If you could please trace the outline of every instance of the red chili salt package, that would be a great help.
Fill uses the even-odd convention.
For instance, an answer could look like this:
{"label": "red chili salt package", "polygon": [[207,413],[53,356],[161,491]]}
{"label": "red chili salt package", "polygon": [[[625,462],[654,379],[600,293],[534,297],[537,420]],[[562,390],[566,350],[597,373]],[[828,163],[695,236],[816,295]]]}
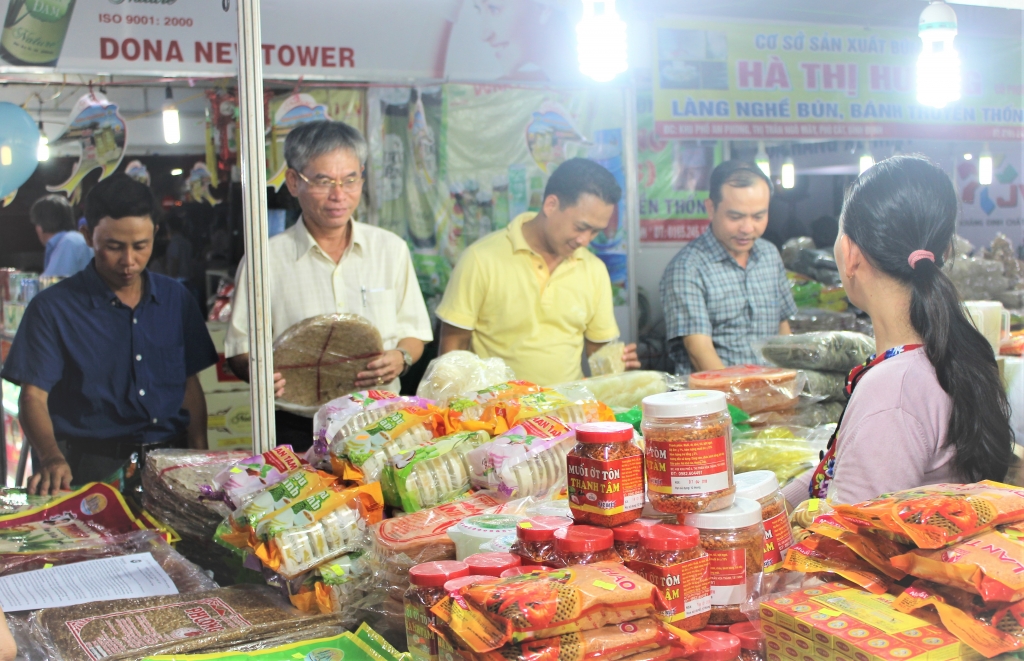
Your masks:
{"label": "red chili salt package", "polygon": [[813,533],[789,549],[782,566],[785,569],[807,573],[834,573],[850,581],[874,594],[883,594],[888,590],[890,583],[884,575],[878,572],[870,565],[859,557],[848,547],[834,539]]}
{"label": "red chili salt package", "polygon": [[906,572],[894,566],[891,560],[892,558],[906,553],[910,550],[908,546],[896,542],[870,530],[857,527],[840,518],[829,515],[818,516],[806,529],[811,532],[831,538],[846,546],[875,569],[896,581],[906,577]]}

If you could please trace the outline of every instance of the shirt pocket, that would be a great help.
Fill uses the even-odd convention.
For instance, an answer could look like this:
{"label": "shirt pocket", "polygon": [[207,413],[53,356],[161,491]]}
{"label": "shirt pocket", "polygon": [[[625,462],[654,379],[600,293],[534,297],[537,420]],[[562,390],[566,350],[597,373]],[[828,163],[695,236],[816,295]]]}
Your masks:
{"label": "shirt pocket", "polygon": [[394,339],[397,332],[397,295],[395,289],[374,289],[365,291],[365,299],[364,314],[368,319],[378,330],[385,344],[390,339]]}
{"label": "shirt pocket", "polygon": [[152,350],[157,363],[148,365],[154,383],[166,387],[184,388],[185,382],[187,378],[185,362],[185,351],[183,346],[169,348],[156,348]]}

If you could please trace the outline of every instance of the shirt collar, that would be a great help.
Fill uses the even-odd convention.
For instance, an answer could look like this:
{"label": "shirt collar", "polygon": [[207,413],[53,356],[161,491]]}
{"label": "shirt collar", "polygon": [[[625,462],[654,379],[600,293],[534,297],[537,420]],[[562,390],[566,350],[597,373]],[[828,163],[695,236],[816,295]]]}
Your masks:
{"label": "shirt collar", "polygon": [[[288,230],[291,234],[296,250],[295,258],[297,262],[312,250],[317,250],[325,254],[309,232],[301,214],[295,224]],[[365,249],[367,239],[365,229],[355,219],[350,219],[351,235],[350,248],[345,250],[347,255],[348,249],[357,248],[362,255]]]}
{"label": "shirt collar", "polygon": [[[525,251],[537,255],[536,251],[531,248],[527,242],[523,233],[522,227],[524,223],[529,221],[536,217],[537,213],[530,212],[521,214],[514,219],[507,227],[508,236],[514,252]],[[581,258],[581,252],[588,249],[580,247],[568,259],[574,261]]]}
{"label": "shirt collar", "polygon": [[[101,278],[95,268],[95,260],[91,260],[82,273],[93,307],[96,308],[119,301],[115,293]],[[142,272],[144,290],[141,301],[151,301],[158,304],[159,299],[153,286],[148,269]]]}
{"label": "shirt collar", "polygon": [[[713,233],[710,225],[700,239],[703,243],[702,247],[715,262],[730,261],[736,262],[735,258],[731,255]],[[758,260],[759,252],[759,244],[756,239],[750,253],[750,261],[755,262]]]}

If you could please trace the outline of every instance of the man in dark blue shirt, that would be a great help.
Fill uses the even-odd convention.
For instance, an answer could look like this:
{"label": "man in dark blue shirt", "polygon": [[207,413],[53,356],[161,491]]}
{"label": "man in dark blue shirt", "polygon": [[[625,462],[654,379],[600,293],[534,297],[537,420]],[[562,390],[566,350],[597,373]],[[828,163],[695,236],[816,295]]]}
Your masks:
{"label": "man in dark blue shirt", "polygon": [[20,385],[20,422],[39,462],[29,483],[31,493],[47,493],[106,478],[138,450],[159,447],[206,448],[207,410],[198,373],[216,362],[217,355],[196,302],[181,283],[146,270],[155,239],[154,200],[148,187],[123,175],[115,175],[97,184],[87,196],[85,212],[95,252],[95,260],[79,273],[39,293],[28,307],[0,377]]}

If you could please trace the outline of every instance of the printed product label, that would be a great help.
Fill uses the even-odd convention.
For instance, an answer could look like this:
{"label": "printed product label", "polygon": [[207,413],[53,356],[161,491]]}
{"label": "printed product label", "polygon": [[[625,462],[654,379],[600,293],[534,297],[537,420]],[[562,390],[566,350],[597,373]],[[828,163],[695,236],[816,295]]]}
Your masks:
{"label": "printed product label", "polygon": [[604,461],[573,456],[567,456],[568,492],[571,509],[601,515],[613,515],[632,510],[641,509],[644,504],[643,458],[639,455],[623,459]]}
{"label": "printed product label", "polygon": [[428,628],[434,623],[434,617],[427,608],[421,605],[407,602],[405,604],[405,618],[408,649],[415,661],[438,661],[438,640],[436,634]]}
{"label": "printed product label", "polygon": [[786,550],[793,545],[792,532],[788,520],[787,513],[784,511],[769,519],[764,521],[765,534],[764,557],[763,569],[767,570],[781,564],[785,556]]}
{"label": "printed product label", "polygon": [[628,568],[636,572],[659,588],[670,608],[657,614],[662,621],[671,623],[709,611],[711,607],[711,585],[710,560],[708,556],[701,557],[665,567],[642,562],[627,562]]}
{"label": "printed product label", "polygon": [[741,549],[709,551],[710,560],[711,604],[717,606],[735,605],[743,603],[746,599],[746,552]]}
{"label": "printed product label", "polygon": [[648,489],[656,493],[682,495],[722,490],[729,487],[728,454],[730,450],[727,440],[724,436],[711,439],[667,442],[646,440],[646,458]]}

